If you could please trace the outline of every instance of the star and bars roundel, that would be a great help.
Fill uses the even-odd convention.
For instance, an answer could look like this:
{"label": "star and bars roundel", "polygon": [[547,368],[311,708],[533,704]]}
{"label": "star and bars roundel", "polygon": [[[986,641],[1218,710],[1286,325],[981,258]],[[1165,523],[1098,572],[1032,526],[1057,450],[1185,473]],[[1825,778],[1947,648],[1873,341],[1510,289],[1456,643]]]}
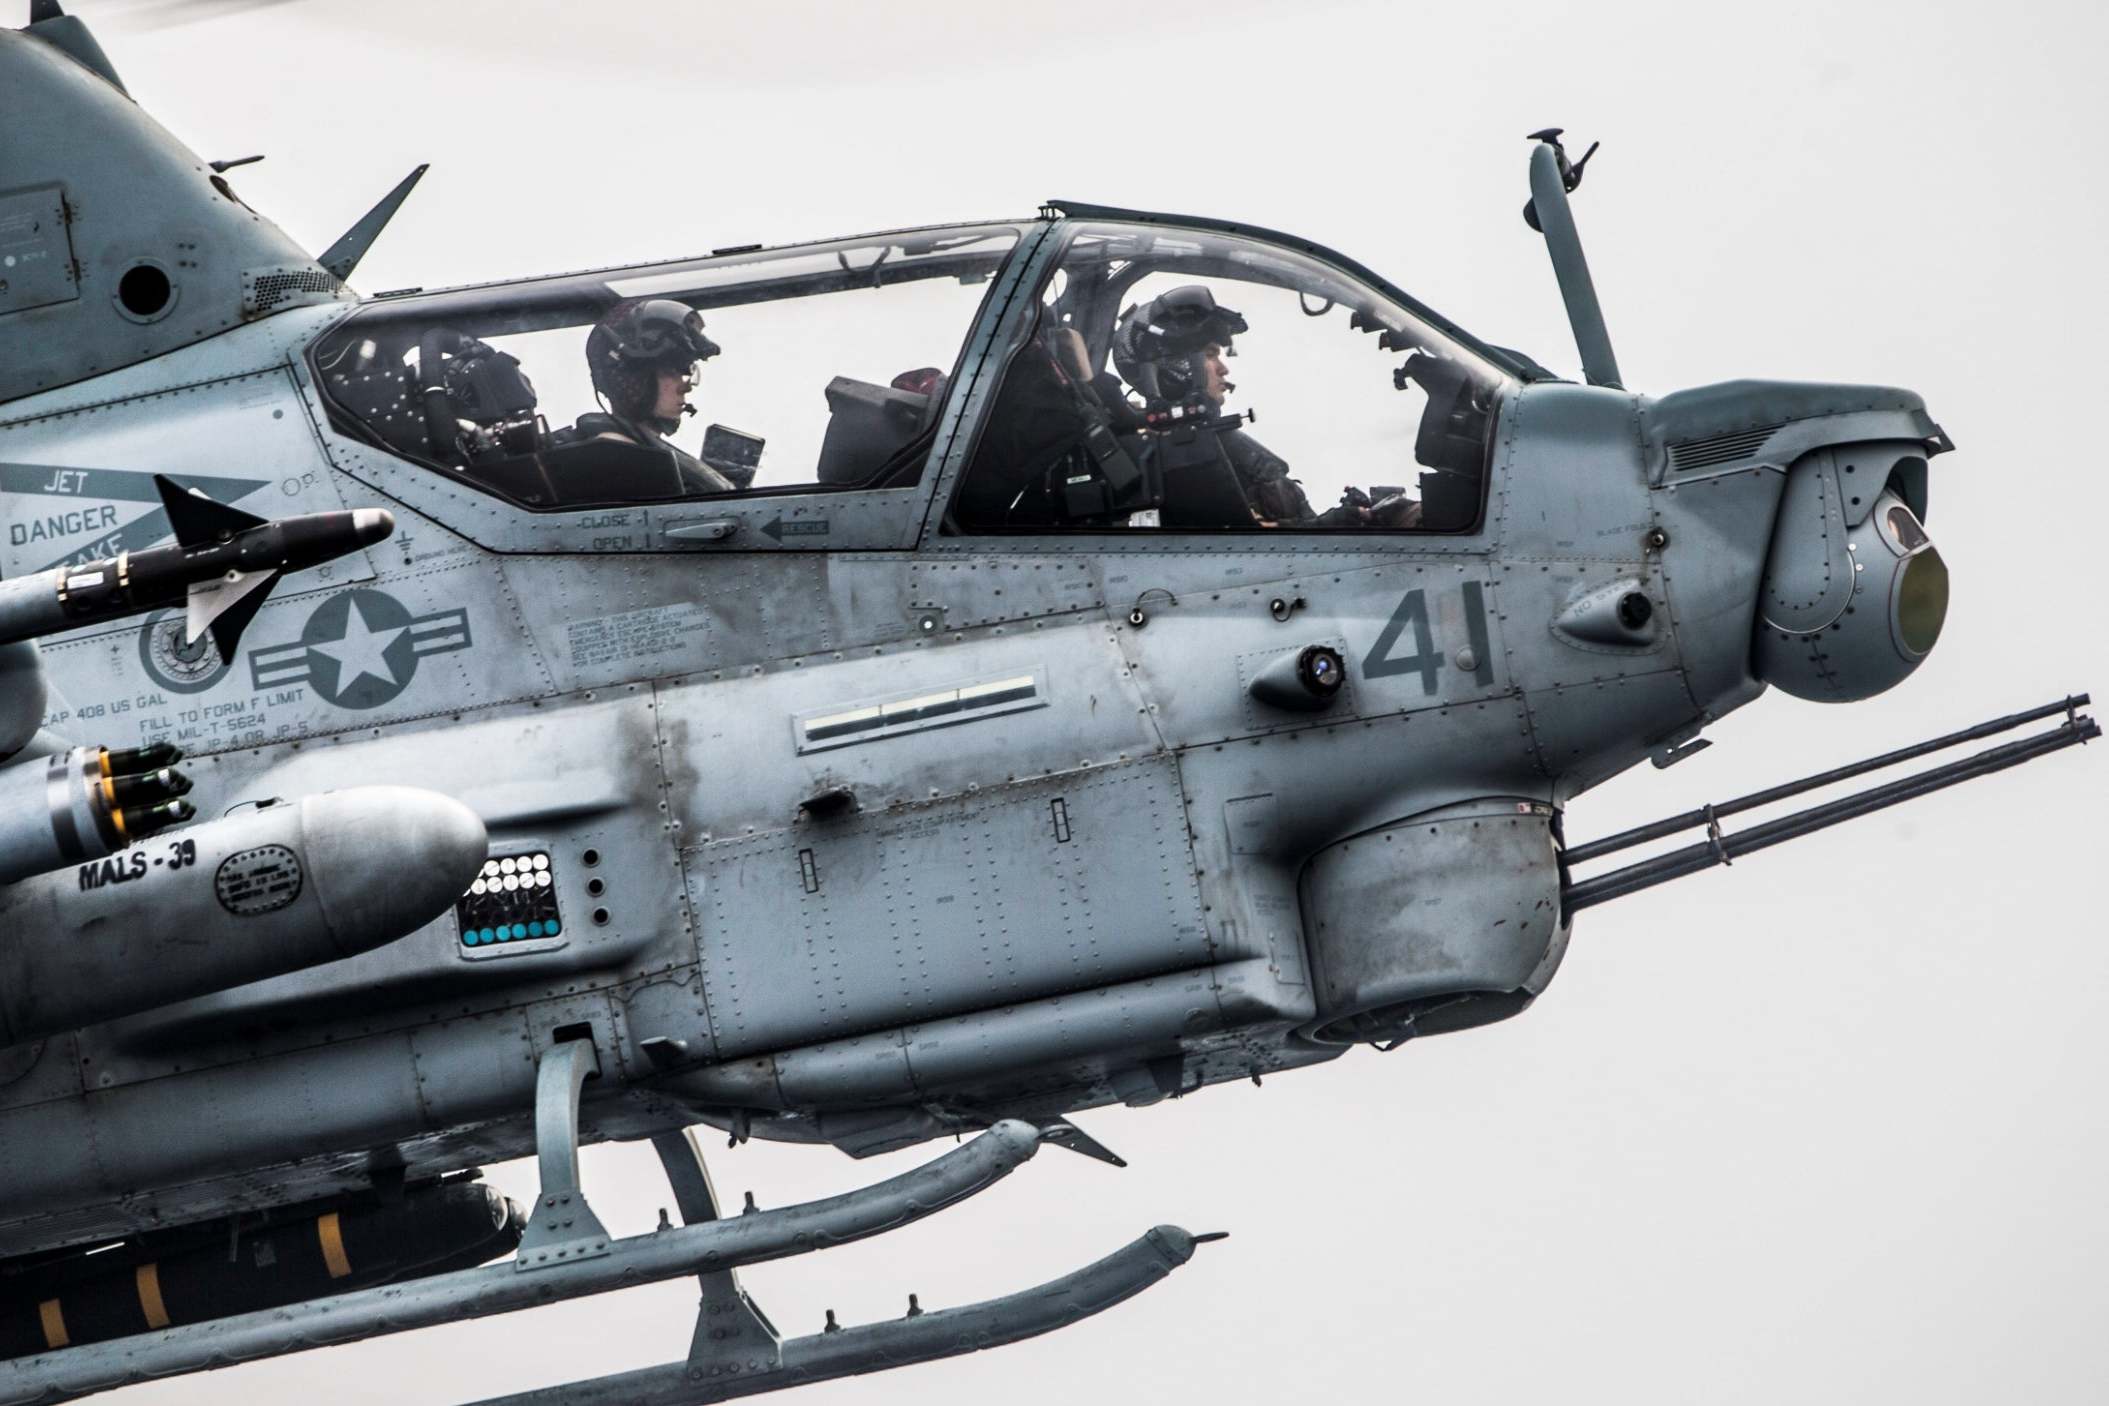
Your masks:
{"label": "star and bars roundel", "polygon": [[467,612],[462,607],[413,617],[402,603],[383,591],[361,588],[332,597],[310,614],[297,642],[253,649],[248,654],[253,686],[259,691],[307,683],[331,705],[358,710],[383,706],[407,689],[423,657],[469,648],[471,641]]}

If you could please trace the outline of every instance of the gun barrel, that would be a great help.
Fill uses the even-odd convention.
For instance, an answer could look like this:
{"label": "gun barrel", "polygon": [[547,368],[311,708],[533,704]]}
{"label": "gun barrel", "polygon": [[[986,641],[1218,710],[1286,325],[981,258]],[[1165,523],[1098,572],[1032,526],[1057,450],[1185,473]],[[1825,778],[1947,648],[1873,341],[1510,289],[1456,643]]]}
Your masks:
{"label": "gun barrel", "polygon": [[2007,731],[2047,717],[2072,714],[2091,703],[2090,695],[2082,693],[1801,779],[1700,808],[1568,849],[1564,856],[1570,865],[1583,863],[1611,853],[1713,823],[1727,817],[1940,751]]}
{"label": "gun barrel", "polygon": [[1682,877],[1819,830],[2094,739],[2102,733],[2094,718],[2075,717],[2051,731],[1988,749],[1980,753],[1727,835],[1714,831],[1707,840],[1608,873],[1569,884],[1563,894],[1563,908],[1568,914]]}

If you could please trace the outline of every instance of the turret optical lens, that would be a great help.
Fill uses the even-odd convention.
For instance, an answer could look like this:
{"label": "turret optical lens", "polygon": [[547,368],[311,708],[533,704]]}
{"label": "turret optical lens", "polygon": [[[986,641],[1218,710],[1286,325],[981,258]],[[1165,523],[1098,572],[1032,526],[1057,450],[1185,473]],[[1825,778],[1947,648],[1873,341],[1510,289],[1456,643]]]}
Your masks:
{"label": "turret optical lens", "polygon": [[1944,622],[1949,596],[1949,575],[1944,562],[1936,549],[1928,546],[1906,560],[1897,594],[1896,617],[1899,638],[1906,649],[1916,656],[1926,655],[1937,641]]}

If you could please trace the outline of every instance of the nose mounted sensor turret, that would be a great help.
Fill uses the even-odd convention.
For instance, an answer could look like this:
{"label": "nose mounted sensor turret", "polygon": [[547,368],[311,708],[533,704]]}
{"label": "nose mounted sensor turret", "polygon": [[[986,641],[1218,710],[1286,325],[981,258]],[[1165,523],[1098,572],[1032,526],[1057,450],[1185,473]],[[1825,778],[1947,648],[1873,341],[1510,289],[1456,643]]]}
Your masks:
{"label": "nose mounted sensor turret", "polygon": [[[1887,690],[1912,673],[1938,640],[1948,604],[1948,569],[1909,502],[1882,446],[1848,446],[1807,455],[1791,469],[1768,561],[1752,658],[1758,676],[1796,696],[1816,701],[1856,701]],[[1920,464],[1913,445],[1899,464]]]}

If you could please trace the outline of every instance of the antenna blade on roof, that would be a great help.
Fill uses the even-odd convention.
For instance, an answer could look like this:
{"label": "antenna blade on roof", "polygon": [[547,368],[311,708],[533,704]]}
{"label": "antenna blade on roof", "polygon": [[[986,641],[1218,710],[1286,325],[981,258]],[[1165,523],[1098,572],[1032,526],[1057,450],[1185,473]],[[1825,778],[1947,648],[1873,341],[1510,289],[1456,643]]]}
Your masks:
{"label": "antenna blade on roof", "polygon": [[340,280],[346,280],[429,167],[429,163],[419,165],[321,255],[317,262]]}

